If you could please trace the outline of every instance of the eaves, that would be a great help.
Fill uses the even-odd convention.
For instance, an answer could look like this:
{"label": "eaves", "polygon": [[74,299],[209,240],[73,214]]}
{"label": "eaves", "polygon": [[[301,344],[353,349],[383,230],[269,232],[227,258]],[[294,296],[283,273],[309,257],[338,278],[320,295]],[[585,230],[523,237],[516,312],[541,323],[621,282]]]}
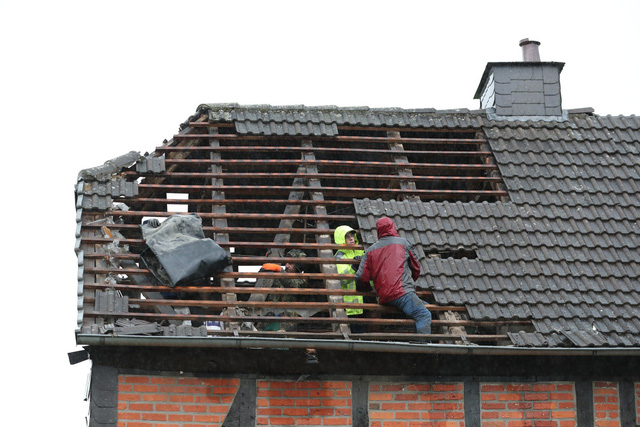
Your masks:
{"label": "eaves", "polygon": [[142,336],[107,336],[101,335],[79,334],[77,340],[78,345],[105,346],[151,347],[165,348],[170,347],[193,348],[227,348],[246,349],[273,348],[302,349],[313,348],[319,350],[351,351],[389,353],[420,354],[511,356],[573,356],[580,357],[611,356],[636,357],[640,356],[640,347],[613,348],[609,347],[569,348],[538,348],[504,347],[469,345],[456,345],[420,343],[386,342],[353,340],[292,339],[288,338],[224,337],[164,337]]}

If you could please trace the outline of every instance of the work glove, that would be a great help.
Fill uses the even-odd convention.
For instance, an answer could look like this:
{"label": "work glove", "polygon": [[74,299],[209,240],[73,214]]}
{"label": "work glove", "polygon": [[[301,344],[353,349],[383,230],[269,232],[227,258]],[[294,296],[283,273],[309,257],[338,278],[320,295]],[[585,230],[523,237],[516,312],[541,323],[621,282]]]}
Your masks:
{"label": "work glove", "polygon": [[152,218],[153,219],[146,220],[142,223],[147,225],[151,226],[149,227],[158,228],[160,225],[160,223],[158,219]]}
{"label": "work glove", "polygon": [[358,268],[359,268],[360,262],[363,256],[359,255],[353,258],[353,259],[359,262],[356,264],[352,264],[351,266],[354,271],[354,273],[357,272]]}

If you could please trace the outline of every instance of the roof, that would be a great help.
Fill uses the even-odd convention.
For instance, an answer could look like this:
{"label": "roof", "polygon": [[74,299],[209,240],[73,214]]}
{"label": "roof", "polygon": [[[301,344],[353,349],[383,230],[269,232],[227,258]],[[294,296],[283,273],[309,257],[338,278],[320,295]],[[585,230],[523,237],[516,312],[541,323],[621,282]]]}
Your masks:
{"label": "roof", "polygon": [[283,106],[223,104],[203,104],[198,107],[198,112],[207,112],[210,121],[225,121],[233,123],[238,134],[259,135],[333,136],[338,134],[337,126],[351,125],[356,126],[424,128],[453,128],[468,129],[480,127],[483,122],[483,115],[470,113],[469,109],[451,110],[350,107],[325,106],[309,107],[303,105]]}
{"label": "roof", "polygon": [[[490,122],[483,127],[509,193],[510,202],[485,203],[391,202],[360,200],[356,202],[359,223],[367,243],[374,242],[375,224],[369,219],[383,214],[392,217],[401,233],[417,245],[428,286],[439,304],[464,304],[473,319],[533,319],[536,332],[509,335],[517,346],[640,346],[640,267],[637,256],[640,243],[639,207],[640,203],[640,117],[577,115],[564,122]],[[431,258],[426,255],[430,249],[442,249],[458,247],[473,249],[477,255],[476,259]]]}
{"label": "roof", "polygon": [[[354,188],[353,208],[365,245],[375,242],[375,220],[384,214],[394,219],[400,233],[416,245],[423,271],[419,284],[432,293],[436,305],[465,307],[469,319],[479,321],[530,321],[534,329],[504,326],[511,345],[537,347],[640,347],[640,267],[636,259],[640,240],[638,222],[640,159],[640,119],[634,116],[597,116],[585,109],[566,115],[566,120],[552,121],[491,120],[484,110],[387,109],[323,107],[220,104],[202,104],[180,129],[186,133],[197,118],[210,126],[226,124],[234,135],[268,138],[337,138],[350,130],[479,132],[487,143],[504,191],[493,197],[440,200],[422,196],[431,190],[415,189],[412,197],[370,197]],[[144,191],[144,179],[131,189],[121,184],[104,187],[91,182],[91,174],[81,173],[82,185],[78,187],[77,209],[106,210],[118,198],[134,198]],[[136,161],[135,179],[114,173],[114,179],[136,184],[140,174],[159,176],[166,172],[163,149]],[[179,138],[166,143],[166,150],[172,150]]]}

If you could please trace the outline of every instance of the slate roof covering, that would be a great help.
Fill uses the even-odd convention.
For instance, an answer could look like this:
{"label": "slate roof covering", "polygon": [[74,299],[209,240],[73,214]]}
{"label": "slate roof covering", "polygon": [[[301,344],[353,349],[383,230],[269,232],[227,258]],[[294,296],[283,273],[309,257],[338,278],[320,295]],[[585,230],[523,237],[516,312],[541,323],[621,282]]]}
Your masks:
{"label": "slate roof covering", "polygon": [[[640,118],[578,114],[563,122],[514,121],[485,121],[483,128],[509,193],[510,202],[468,203],[356,200],[356,210],[364,241],[370,244],[375,241],[375,222],[382,214],[393,218],[400,232],[416,245],[428,290],[433,290],[436,301],[441,304],[465,304],[472,319],[532,319],[536,332],[509,334],[514,344],[524,346],[640,346],[640,265],[637,260],[640,243],[639,207],[640,145]],[[475,250],[476,259],[430,258],[428,252],[448,250],[459,247]]]}

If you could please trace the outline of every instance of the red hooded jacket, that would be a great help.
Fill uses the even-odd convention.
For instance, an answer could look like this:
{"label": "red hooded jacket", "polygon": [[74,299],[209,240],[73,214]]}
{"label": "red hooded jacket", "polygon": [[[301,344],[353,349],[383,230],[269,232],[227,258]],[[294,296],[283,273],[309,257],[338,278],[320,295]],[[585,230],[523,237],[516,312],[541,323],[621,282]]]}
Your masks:
{"label": "red hooded jacket", "polygon": [[376,222],[378,241],[366,250],[356,274],[356,281],[366,283],[372,280],[379,298],[379,302],[383,304],[396,299],[410,292],[415,292],[415,286],[414,282],[420,276],[420,266],[409,242],[398,235],[395,225],[390,218],[384,217]]}

